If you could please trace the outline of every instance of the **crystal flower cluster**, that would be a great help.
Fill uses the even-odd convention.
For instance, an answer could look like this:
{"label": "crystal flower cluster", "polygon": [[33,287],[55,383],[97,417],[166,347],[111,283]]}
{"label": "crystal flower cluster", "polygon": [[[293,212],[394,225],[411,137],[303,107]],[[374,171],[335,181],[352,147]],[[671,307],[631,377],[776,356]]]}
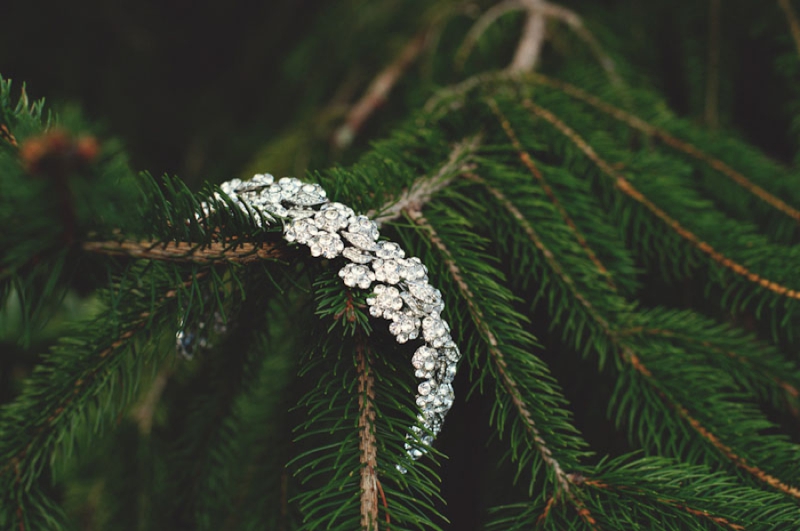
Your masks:
{"label": "crystal flower cluster", "polygon": [[[371,291],[367,301],[370,315],[390,321],[389,330],[400,344],[419,339],[423,344],[417,348],[411,359],[417,377],[424,380],[417,387],[416,403],[420,409],[417,424],[410,429],[414,434],[404,446],[412,460],[421,457],[441,429],[442,423],[454,400],[452,384],[460,354],[450,334],[449,325],[440,317],[444,306],[440,291],[429,284],[427,268],[418,258],[406,256],[402,248],[394,242],[379,239],[378,225],[365,216],[356,214],[352,209],[340,203],[330,202],[321,186],[286,177],[276,180],[270,174],[258,174],[248,181],[236,179],[223,183],[221,188],[242,210],[259,214],[259,223],[273,224],[278,218],[283,221],[285,240],[308,246],[312,256],[332,259],[342,256],[345,262],[338,274],[347,286]],[[208,205],[203,205],[204,212],[208,212]]]}

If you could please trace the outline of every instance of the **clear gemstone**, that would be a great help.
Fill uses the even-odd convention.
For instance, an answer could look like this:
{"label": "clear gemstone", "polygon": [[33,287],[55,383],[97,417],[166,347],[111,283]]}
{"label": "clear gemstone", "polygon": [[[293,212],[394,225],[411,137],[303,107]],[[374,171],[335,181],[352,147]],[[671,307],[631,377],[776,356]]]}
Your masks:
{"label": "clear gemstone", "polygon": [[364,234],[344,231],[341,234],[346,240],[356,247],[362,250],[369,251],[374,251],[378,248],[374,241]]}
{"label": "clear gemstone", "polygon": [[375,273],[377,280],[389,284],[396,284],[400,282],[400,263],[394,259],[388,259],[386,260],[378,258],[372,262],[372,267]]}
{"label": "clear gemstone", "polygon": [[313,237],[308,244],[312,255],[315,257],[322,256],[329,259],[339,256],[344,248],[344,244],[338,234],[323,232],[318,235]]}
{"label": "clear gemstone", "polygon": [[378,258],[387,259],[403,259],[406,253],[401,249],[399,245],[393,242],[385,241],[377,242],[379,248],[375,251]]}
{"label": "clear gemstone", "polygon": [[339,275],[347,286],[354,287],[358,287],[362,289],[368,289],[375,278],[374,273],[365,266],[356,264],[347,264],[339,271]]}
{"label": "clear gemstone", "polygon": [[[342,253],[345,258],[352,262],[360,264],[364,264],[368,263],[373,260],[373,256],[354,247],[346,247]],[[340,234],[348,241],[347,233],[345,232]]]}

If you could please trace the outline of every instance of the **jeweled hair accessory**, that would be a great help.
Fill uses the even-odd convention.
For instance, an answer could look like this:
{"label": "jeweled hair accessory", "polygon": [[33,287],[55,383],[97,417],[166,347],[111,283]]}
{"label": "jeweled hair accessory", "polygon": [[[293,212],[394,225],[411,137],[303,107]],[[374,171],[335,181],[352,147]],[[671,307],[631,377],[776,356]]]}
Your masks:
{"label": "jeweled hair accessory", "polygon": [[[412,460],[421,457],[441,429],[442,423],[454,400],[452,384],[461,354],[451,337],[449,326],[440,316],[444,306],[440,291],[430,285],[425,265],[417,257],[408,257],[397,243],[379,239],[379,224],[340,203],[330,202],[321,186],[286,177],[276,180],[270,174],[256,174],[251,180],[234,179],[221,184],[221,189],[245,212],[254,211],[261,215],[257,222],[271,224],[282,219],[285,240],[308,246],[312,256],[332,259],[341,256],[348,262],[337,272],[346,286],[372,291],[367,301],[371,315],[391,321],[389,330],[400,344],[420,338],[425,342],[414,353],[411,360],[417,378],[425,379],[417,388],[416,403],[419,407],[418,424],[411,427],[409,441],[418,439],[424,444],[422,448],[410,441],[404,445]],[[203,204],[204,213],[209,214],[209,206]]]}

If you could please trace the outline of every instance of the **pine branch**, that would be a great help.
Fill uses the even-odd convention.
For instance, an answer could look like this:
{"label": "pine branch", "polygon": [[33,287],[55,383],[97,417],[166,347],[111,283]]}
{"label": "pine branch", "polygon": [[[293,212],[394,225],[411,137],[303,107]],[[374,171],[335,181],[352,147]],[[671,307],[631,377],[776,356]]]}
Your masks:
{"label": "pine branch", "polygon": [[[641,334],[662,337],[681,343],[686,343],[689,348],[701,348],[710,352],[709,361],[713,358],[719,363],[720,355],[735,363],[731,373],[744,385],[750,386],[754,393],[764,387],[767,393],[777,385],[783,392],[784,404],[774,403],[775,407],[787,406],[791,414],[796,417],[800,415],[797,402],[800,397],[800,384],[795,369],[782,361],[777,353],[761,350],[748,355],[735,351],[742,348],[750,338],[736,338],[735,347],[726,343],[724,347],[715,344],[712,340],[699,338],[710,329],[719,334],[723,333],[718,327],[701,320],[703,328],[699,330],[692,330],[693,335],[687,335],[688,329],[684,331],[677,329],[637,327],[626,330],[620,330],[619,334],[624,336]],[[683,314],[680,319],[685,323],[692,319],[697,319],[697,316]],[[652,322],[662,320],[662,315],[648,319]],[[760,380],[767,382],[761,387]]]}
{"label": "pine branch", "polygon": [[571,292],[576,302],[582,306],[616,348],[622,360],[629,365],[649,383],[654,391],[663,401],[677,412],[694,430],[698,435],[712,445],[716,450],[737,467],[747,472],[756,478],[791,496],[795,496],[800,491],[772,475],[749,463],[720,441],[718,437],[691,415],[685,407],[676,402],[674,398],[663,391],[656,381],[653,372],[649,370],[628,340],[609,324],[608,320],[599,314],[585,296],[577,288],[575,283],[556,259],[554,254],[543,243],[541,239],[522,213],[498,190],[488,185],[479,176],[471,175],[471,180],[481,183],[514,217],[553,270],[561,279]]}
{"label": "pine branch", "polygon": [[589,144],[573,130],[557,117],[547,110],[527,99],[522,104],[533,113],[548,122],[561,132],[585,154],[605,175],[613,180],[615,188],[643,206],[694,247],[711,258],[715,262],[721,266],[726,268],[750,282],[754,283],[778,295],[800,300],[800,291],[787,287],[763,277],[744,266],[726,256],[702,240],[636,189],[624,176],[599,156]]}
{"label": "pine branch", "polygon": [[[474,269],[462,270],[459,263],[464,264],[467,251],[462,247],[466,242],[458,240],[456,235],[448,231],[448,239],[459,243],[462,249],[456,256],[440,232],[443,227],[455,227],[453,220],[443,221],[435,226],[419,211],[411,210],[406,213],[438,254],[449,281],[455,285],[456,292],[466,305],[471,320],[479,335],[482,349],[486,349],[493,366],[498,386],[510,400],[517,420],[522,420],[522,430],[510,429],[512,440],[520,434],[526,434],[527,443],[522,448],[530,445],[547,468],[555,481],[557,493],[563,494],[590,527],[594,528],[595,521],[591,513],[585,509],[580,498],[571,491],[572,486],[564,463],[571,467],[578,466],[573,448],[579,448],[583,443],[571,434],[573,430],[557,409],[546,412],[538,404],[549,400],[556,409],[560,398],[559,392],[546,382],[549,378],[546,370],[530,352],[515,348],[504,333],[507,325],[521,331],[521,326],[512,310],[488,304],[485,277],[479,282]],[[530,462],[536,466],[536,462],[527,451],[512,450],[512,458],[517,462],[520,472]],[[504,431],[506,411],[503,407],[494,414],[499,429]],[[480,262],[482,256],[473,251],[468,254]],[[499,325],[498,318],[506,322],[505,326]],[[512,299],[508,293],[504,298]],[[492,314],[484,313],[487,308]],[[531,377],[541,380],[536,382]]]}
{"label": "pine branch", "polygon": [[664,403],[676,412],[678,416],[685,420],[700,437],[705,440],[736,467],[748,473],[761,482],[765,483],[789,496],[800,499],[800,488],[789,484],[766,472],[759,467],[752,464],[735,452],[731,447],[727,445],[712,431],[691,414],[688,409],[662,390],[660,386],[656,381],[653,372],[647,368],[640,358],[634,352],[629,346],[623,346],[621,352],[622,357],[630,364],[632,368],[644,378]]}
{"label": "pine branch", "polygon": [[477,303],[474,295],[465,281],[463,276],[452,255],[442,240],[420,211],[416,210],[409,210],[407,214],[428,236],[431,243],[441,254],[452,279],[456,284],[466,304],[473,321],[487,343],[489,352],[495,363],[503,384],[512,400],[532,437],[535,445],[545,463],[552,471],[558,484],[564,492],[569,493],[569,483],[566,472],[562,468],[560,463],[553,457],[552,452],[543,438],[533,419],[529,408],[522,398],[519,387],[509,372],[508,364],[503,353],[499,347],[499,341],[487,324],[486,318]]}
{"label": "pine branch", "polygon": [[589,246],[586,239],[580,231],[577,226],[556,196],[549,184],[546,182],[542,173],[534,163],[529,153],[525,151],[511,125],[502,112],[494,99],[489,99],[488,103],[492,110],[498,118],[504,131],[519,155],[520,160],[539,183],[560,214],[564,221],[574,234],[575,239],[584,250],[589,258],[601,273],[608,276],[608,282],[614,287],[613,280],[608,271],[598,258],[594,252]]}
{"label": "pine branch", "polygon": [[[192,281],[188,281],[182,288],[163,289],[161,297],[154,300],[143,294],[125,294],[124,299],[128,305],[123,312],[110,312],[91,323],[84,324],[77,339],[65,340],[37,368],[24,393],[14,402],[4,407],[0,415],[0,431],[12,435],[0,443],[0,455],[6,464],[0,470],[0,480],[9,494],[4,503],[12,496],[17,497],[16,519],[22,530],[31,516],[22,513],[23,499],[29,494],[55,452],[68,457],[74,450],[79,429],[86,429],[87,420],[94,419],[92,430],[97,431],[104,421],[117,416],[119,410],[133,400],[135,390],[146,360],[158,360],[157,351],[133,360],[127,355],[140,343],[154,335],[172,315],[174,303],[181,293]],[[0,504],[0,521],[8,521],[7,508]],[[117,389],[115,383],[120,378],[129,382],[130,387]],[[162,279],[160,287],[167,288]],[[44,510],[46,505],[37,504]]]}
{"label": "pine branch", "polygon": [[534,83],[544,85],[560,91],[569,96],[588,104],[611,117],[648,136],[657,138],[669,146],[695,159],[705,163],[710,167],[719,172],[767,204],[794,220],[800,222],[800,210],[796,209],[760,186],[756,184],[721,160],[705,152],[693,145],[672,135],[663,129],[659,128],[620,108],[616,107],[589,93],[571,84],[539,74],[529,74],[530,78]]}
{"label": "pine branch", "polygon": [[264,261],[289,259],[293,253],[281,242],[266,242],[258,244],[244,242],[223,243],[219,242],[199,243],[155,240],[143,241],[121,240],[123,241],[88,241],[81,244],[82,249],[88,252],[117,256],[127,256],[132,258],[180,263],[191,263],[208,265],[218,263],[229,263],[248,264]]}
{"label": "pine branch", "polygon": [[471,158],[480,144],[480,136],[467,138],[455,144],[449,154],[447,159],[434,174],[417,179],[397,197],[393,197],[380,208],[368,211],[366,215],[380,225],[396,219],[401,216],[404,211],[418,209],[427,203],[439,192],[444,189],[459,175],[471,167]]}

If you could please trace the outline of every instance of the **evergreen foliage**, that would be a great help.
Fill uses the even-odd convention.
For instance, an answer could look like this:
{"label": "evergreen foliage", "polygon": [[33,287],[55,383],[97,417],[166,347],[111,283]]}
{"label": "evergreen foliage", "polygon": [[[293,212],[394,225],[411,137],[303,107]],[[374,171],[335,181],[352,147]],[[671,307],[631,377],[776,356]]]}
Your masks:
{"label": "evergreen foliage", "polygon": [[[257,211],[243,212],[212,183],[195,190],[177,177],[134,172],[118,142],[104,139],[73,110],[55,114],[9,80],[0,81],[0,330],[34,355],[35,368],[0,391],[0,529],[224,529],[379,530],[446,529],[459,518],[441,485],[461,477],[446,456],[456,446],[477,447],[483,462],[468,463],[494,482],[481,497],[475,529],[686,530],[800,530],[800,336],[800,176],[727,127],[735,124],[728,39],[711,44],[723,56],[706,69],[706,45],[695,38],[682,41],[689,79],[683,114],[706,112],[706,127],[675,113],[665,101],[665,80],[647,55],[657,48],[657,35],[638,48],[614,36],[625,19],[618,11],[586,5],[585,21],[561,5],[522,0],[484,7],[476,14],[448,1],[393,21],[410,43],[381,75],[400,86],[379,127],[345,116],[344,130],[328,131],[357,162],[308,172],[334,199],[383,222],[381,231],[423,261],[445,300],[445,316],[463,354],[452,416],[467,408],[476,417],[452,422],[463,440],[448,440],[449,420],[428,455],[412,463],[402,446],[417,414],[410,345],[399,345],[366,309],[367,292],[342,285],[332,264],[283,241],[280,224],[269,226]],[[261,165],[308,150],[307,160],[331,162],[305,115],[254,158]],[[753,25],[783,31],[775,79],[795,79],[800,56],[789,38],[797,23],[790,2],[781,1]],[[751,7],[713,8],[709,12],[687,9],[676,14],[680,26],[729,23],[751,13]],[[345,1],[341,12],[362,14],[354,23],[374,38],[398,10]],[[195,334],[191,359],[176,354],[177,333]],[[797,90],[775,81],[796,123]],[[308,41],[287,62],[314,55]],[[663,12],[666,1],[641,7],[651,15]],[[311,28],[324,36],[326,11]],[[85,303],[67,319],[64,314],[77,298]],[[316,127],[327,128],[331,117],[321,110]],[[409,65],[421,54],[425,76]],[[359,137],[373,135],[387,133],[366,147]],[[338,55],[325,72],[338,72]],[[718,92],[705,91],[712,75]]]}

